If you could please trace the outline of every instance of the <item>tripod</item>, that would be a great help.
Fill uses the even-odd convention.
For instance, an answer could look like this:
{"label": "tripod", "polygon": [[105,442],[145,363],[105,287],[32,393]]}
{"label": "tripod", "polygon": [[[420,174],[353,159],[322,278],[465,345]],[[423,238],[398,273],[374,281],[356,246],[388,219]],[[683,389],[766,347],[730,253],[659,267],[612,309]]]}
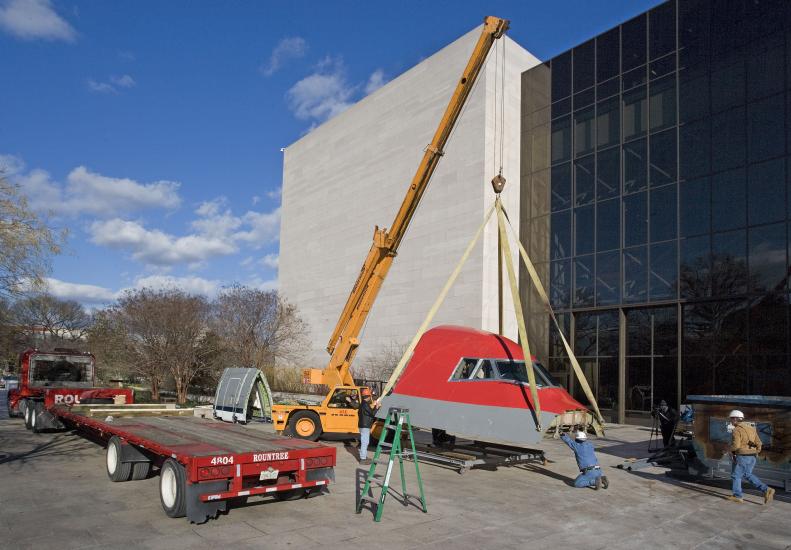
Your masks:
{"label": "tripod", "polygon": [[658,451],[664,448],[664,443],[661,432],[660,428],[659,415],[654,415],[650,434],[649,438],[648,451],[649,453],[653,453]]}

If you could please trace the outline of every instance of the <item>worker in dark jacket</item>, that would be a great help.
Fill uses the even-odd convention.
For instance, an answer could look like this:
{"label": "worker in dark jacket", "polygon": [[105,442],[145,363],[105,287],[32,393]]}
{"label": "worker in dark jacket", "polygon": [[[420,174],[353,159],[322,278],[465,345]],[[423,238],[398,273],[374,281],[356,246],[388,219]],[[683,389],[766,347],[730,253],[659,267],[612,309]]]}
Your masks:
{"label": "worker in dark jacket", "polygon": [[574,453],[580,473],[574,481],[574,486],[578,488],[591,487],[597,490],[601,487],[607,489],[609,485],[607,477],[602,475],[601,469],[595,454],[593,445],[587,441],[587,434],[581,430],[576,432],[574,440],[566,433],[561,434],[561,438],[564,443],[571,448]]}
{"label": "worker in dark jacket", "polygon": [[659,406],[653,410],[651,414],[654,418],[658,419],[663,440],[664,447],[669,447],[674,439],[674,435],[678,419],[678,414],[671,406],[670,408],[665,400],[661,400]]}
{"label": "worker in dark jacket", "polygon": [[355,400],[350,402],[350,405],[358,410],[358,427],[360,435],[360,447],[359,452],[360,464],[370,464],[371,462],[367,457],[367,452],[370,439],[370,429],[376,418],[376,411],[378,404],[373,401],[371,390],[367,387],[361,387],[360,392],[362,400],[359,404]]}

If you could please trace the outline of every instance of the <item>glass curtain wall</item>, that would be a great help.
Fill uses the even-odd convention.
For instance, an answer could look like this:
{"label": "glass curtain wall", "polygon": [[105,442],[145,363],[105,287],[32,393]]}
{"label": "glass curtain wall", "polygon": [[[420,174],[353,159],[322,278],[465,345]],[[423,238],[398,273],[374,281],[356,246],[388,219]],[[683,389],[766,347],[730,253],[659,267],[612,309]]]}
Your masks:
{"label": "glass curtain wall", "polygon": [[[679,402],[692,393],[752,393],[791,396],[789,357],[789,256],[791,165],[791,48],[791,2],[763,0],[753,1],[671,0],[576,47],[523,74],[522,232],[541,273],[546,277],[553,306],[563,314],[600,392],[603,358],[614,357],[624,380],[622,407],[627,411],[646,411],[647,404],[670,395]],[[623,313],[624,348],[609,356],[599,353],[599,315],[614,311]],[[542,331],[553,369],[564,370],[562,358],[554,355],[552,329]],[[676,326],[661,335],[673,341],[672,348],[645,348],[646,341],[657,345],[657,315],[661,327]],[[589,335],[596,325],[596,352],[591,356]],[[667,377],[656,372],[673,372],[673,383],[659,387]]]}

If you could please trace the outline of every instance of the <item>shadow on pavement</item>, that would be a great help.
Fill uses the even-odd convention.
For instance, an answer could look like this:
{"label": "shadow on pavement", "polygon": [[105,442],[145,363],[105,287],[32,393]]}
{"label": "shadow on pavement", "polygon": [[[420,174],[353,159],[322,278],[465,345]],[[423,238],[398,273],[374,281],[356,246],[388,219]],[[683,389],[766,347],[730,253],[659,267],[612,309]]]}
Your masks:
{"label": "shadow on pavement", "polygon": [[36,459],[49,456],[68,456],[72,458],[84,454],[84,449],[79,449],[79,441],[71,440],[63,438],[59,438],[43,441],[35,445],[32,449],[24,452],[18,452],[4,453],[0,454],[0,464],[17,462],[23,464]]}
{"label": "shadow on pavement", "polygon": [[574,478],[569,477],[547,469],[544,467],[538,465],[524,464],[513,466],[513,468],[527,471],[533,473],[537,473],[556,480],[561,481],[570,487],[574,487]]}
{"label": "shadow on pavement", "polygon": [[[731,494],[731,481],[727,479],[708,479],[691,476],[682,472],[677,473],[667,470],[660,473],[654,473],[639,470],[627,472],[643,479],[665,483],[724,500]],[[744,480],[742,485],[745,495],[745,501],[754,504],[763,504],[763,495]],[[774,500],[786,503],[791,503],[791,493],[785,492],[780,488],[774,487],[776,491]]]}

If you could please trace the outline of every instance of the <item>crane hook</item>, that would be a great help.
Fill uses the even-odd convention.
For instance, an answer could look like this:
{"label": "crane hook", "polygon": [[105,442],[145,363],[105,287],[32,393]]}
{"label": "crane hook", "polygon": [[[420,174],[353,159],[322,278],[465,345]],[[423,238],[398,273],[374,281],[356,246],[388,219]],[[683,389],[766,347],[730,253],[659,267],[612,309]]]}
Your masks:
{"label": "crane hook", "polygon": [[501,174],[503,173],[498,173],[491,181],[494,191],[497,195],[501,193],[506,183],[506,178]]}

